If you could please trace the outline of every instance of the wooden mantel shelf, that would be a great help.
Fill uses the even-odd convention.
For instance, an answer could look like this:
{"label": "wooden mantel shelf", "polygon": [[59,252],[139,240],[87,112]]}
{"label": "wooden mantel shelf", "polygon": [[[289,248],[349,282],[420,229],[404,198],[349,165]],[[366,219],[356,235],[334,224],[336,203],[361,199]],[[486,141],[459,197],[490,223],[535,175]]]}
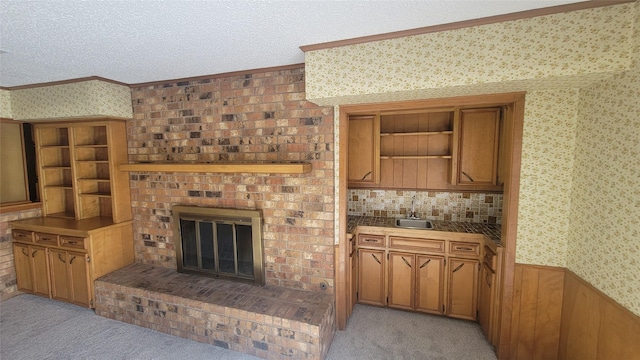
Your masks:
{"label": "wooden mantel shelf", "polygon": [[239,162],[237,163],[140,163],[122,164],[118,167],[120,171],[135,172],[177,172],[200,173],[255,173],[278,174],[301,174],[310,172],[313,166],[309,163],[299,162]]}

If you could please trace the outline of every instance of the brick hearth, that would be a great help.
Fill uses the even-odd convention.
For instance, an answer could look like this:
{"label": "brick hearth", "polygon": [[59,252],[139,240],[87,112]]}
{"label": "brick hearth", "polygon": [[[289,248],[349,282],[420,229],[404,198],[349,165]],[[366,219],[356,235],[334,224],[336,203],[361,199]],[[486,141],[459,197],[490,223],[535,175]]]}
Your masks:
{"label": "brick hearth", "polygon": [[284,357],[295,359],[324,359],[333,338],[334,330],[334,300],[332,294],[299,290],[274,286],[258,286],[179,273],[172,269],[137,263],[102,277],[95,282],[96,300],[96,314],[182,337],[206,343],[268,359],[280,359]]}

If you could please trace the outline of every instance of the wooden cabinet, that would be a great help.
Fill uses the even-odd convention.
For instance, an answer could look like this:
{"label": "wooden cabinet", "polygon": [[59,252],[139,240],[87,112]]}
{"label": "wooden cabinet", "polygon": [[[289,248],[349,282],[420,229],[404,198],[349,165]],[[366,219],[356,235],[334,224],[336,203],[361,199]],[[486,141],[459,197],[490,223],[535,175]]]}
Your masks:
{"label": "wooden cabinet", "polygon": [[453,109],[381,114],[380,119],[380,187],[387,188],[432,189],[443,189],[447,187],[448,173],[453,155],[453,141],[454,113]]}
{"label": "wooden cabinet", "polygon": [[499,165],[500,135],[502,107],[474,108],[453,107],[445,109],[422,109],[407,111],[385,112],[369,115],[349,116],[348,180],[349,187],[356,188],[497,191],[502,189]]}
{"label": "wooden cabinet", "polygon": [[362,303],[381,306],[386,306],[385,275],[386,271],[385,262],[385,251],[374,249],[358,249],[358,260],[359,264],[358,269],[359,278],[358,287],[358,301]]}
{"label": "wooden cabinet", "polygon": [[425,255],[416,255],[416,289],[415,310],[421,312],[436,314],[443,314],[443,298],[445,286],[444,275],[445,260],[443,256]]}
{"label": "wooden cabinet", "polygon": [[453,317],[476,321],[478,301],[478,279],[482,245],[482,236],[477,241],[467,237],[453,236],[449,239],[445,238],[436,239],[416,236],[414,231],[411,236],[402,236],[396,229],[393,233],[386,231],[387,235],[363,233],[357,235],[358,257],[358,302],[362,303]]}
{"label": "wooden cabinet", "polygon": [[443,314],[443,296],[445,284],[443,280],[444,257],[431,255],[389,252],[389,307],[435,314]]}
{"label": "wooden cabinet", "polygon": [[476,320],[477,314],[477,297],[478,275],[479,260],[470,259],[449,258],[448,271],[448,303],[446,307],[447,315],[453,317],[472,320]]}
{"label": "wooden cabinet", "polygon": [[18,290],[25,292],[43,296],[48,296],[50,291],[49,283],[48,260],[45,247],[20,243],[15,243],[13,245],[17,284]]}
{"label": "wooden cabinet", "polygon": [[88,307],[91,305],[92,295],[90,294],[89,273],[89,259],[86,253],[56,249],[49,250],[49,259],[51,275],[52,298],[59,300],[65,301]]}
{"label": "wooden cabinet", "polygon": [[494,346],[498,346],[499,338],[498,331],[500,318],[499,295],[499,287],[500,277],[497,270],[501,267],[502,257],[502,248],[499,248],[495,251],[485,245],[482,266],[480,273],[479,284],[478,307],[478,321],[484,334],[487,338]]}
{"label": "wooden cabinet", "polygon": [[126,123],[120,120],[104,120],[61,123],[47,123],[34,125],[40,185],[43,207],[43,215],[48,216],[75,219],[79,220],[98,216],[109,217],[116,223],[131,219],[130,191],[128,173],[117,171],[117,166],[127,162]]}
{"label": "wooden cabinet", "polygon": [[480,272],[478,304],[478,321],[485,336],[491,341],[491,330],[492,312],[491,306],[494,300],[492,288],[495,281],[495,273],[484,263]]}
{"label": "wooden cabinet", "polygon": [[414,310],[415,286],[416,277],[415,268],[415,254],[389,252],[389,297],[388,306],[390,307],[408,310]]}
{"label": "wooden cabinet", "polygon": [[18,290],[30,293],[33,293],[34,286],[33,281],[33,277],[31,267],[31,257],[28,245],[16,243],[13,246],[14,259],[16,274],[16,278]]}
{"label": "wooden cabinet", "polygon": [[493,186],[499,186],[498,181],[498,155],[500,139],[501,108],[497,107],[490,108],[470,109],[460,109],[458,155],[456,165],[452,174],[452,184],[459,186],[471,186],[478,190]]}
{"label": "wooden cabinet", "polygon": [[43,217],[15,221],[11,223],[12,228],[17,284],[19,290],[93,308],[94,291],[92,282],[99,277],[129,264],[134,261],[132,222],[130,221],[114,224],[110,218],[100,217],[78,220],[53,217]]}
{"label": "wooden cabinet", "polygon": [[376,115],[364,115],[362,116],[350,116],[349,121],[348,166],[348,182],[352,185],[358,185],[377,184],[379,180],[379,117]]}

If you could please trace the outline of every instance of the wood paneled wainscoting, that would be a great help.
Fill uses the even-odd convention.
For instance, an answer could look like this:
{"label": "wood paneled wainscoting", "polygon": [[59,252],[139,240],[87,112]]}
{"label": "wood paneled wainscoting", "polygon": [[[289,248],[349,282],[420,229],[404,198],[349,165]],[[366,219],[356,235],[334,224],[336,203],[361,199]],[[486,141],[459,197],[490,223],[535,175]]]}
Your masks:
{"label": "wood paneled wainscoting", "polygon": [[548,360],[558,359],[563,360],[640,360],[640,318],[565,268],[516,264],[514,275],[513,310],[511,325],[510,359],[525,360],[533,359]]}

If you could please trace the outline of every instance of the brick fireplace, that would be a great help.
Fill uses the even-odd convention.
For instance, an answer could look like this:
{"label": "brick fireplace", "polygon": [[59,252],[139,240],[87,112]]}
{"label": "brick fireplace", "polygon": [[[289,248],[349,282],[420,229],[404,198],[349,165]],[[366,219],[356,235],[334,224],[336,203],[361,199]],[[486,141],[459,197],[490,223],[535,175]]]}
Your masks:
{"label": "brick fireplace", "polygon": [[[324,357],[333,336],[335,316],[333,259],[334,237],[334,188],[333,107],[320,107],[305,100],[304,85],[304,66],[298,65],[263,71],[132,86],[134,118],[127,123],[129,163],[152,162],[187,163],[263,161],[309,162],[313,171],[302,174],[130,172],[136,264],[96,281],[97,314],[267,358],[287,357],[317,359]],[[224,280],[203,278],[177,272],[179,255],[175,246],[176,226],[172,211],[175,205],[214,208],[254,210],[261,212],[264,273],[264,287],[247,284],[228,286]]]}
{"label": "brick fireplace", "polygon": [[137,262],[171,268],[177,268],[171,207],[180,205],[261,210],[264,218],[263,235],[264,246],[265,284],[320,292],[322,283],[328,286],[328,293],[333,291],[334,198],[333,111],[332,107],[319,107],[304,100],[304,67],[298,66],[278,70],[148,85],[132,88],[134,119],[128,122],[129,162],[181,162],[270,161],[303,161],[312,163],[312,173],[291,175],[287,174],[131,173],[131,191],[135,233],[134,238]]}

